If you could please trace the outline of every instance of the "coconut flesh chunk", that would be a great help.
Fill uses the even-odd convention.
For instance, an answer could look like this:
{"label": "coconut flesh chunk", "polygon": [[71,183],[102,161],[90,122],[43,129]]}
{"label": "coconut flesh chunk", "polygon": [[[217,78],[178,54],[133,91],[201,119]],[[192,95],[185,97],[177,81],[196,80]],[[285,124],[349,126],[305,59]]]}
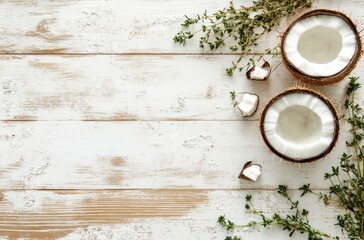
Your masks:
{"label": "coconut flesh chunk", "polygon": [[294,91],[284,94],[278,95],[272,104],[267,106],[262,115],[261,124],[263,137],[267,144],[276,154],[285,159],[297,162],[305,162],[314,160],[324,156],[332,149],[337,137],[338,132],[337,115],[332,105],[314,94],[307,92],[301,92]]}
{"label": "coconut flesh chunk", "polygon": [[239,175],[239,178],[250,180],[255,182],[261,174],[261,168],[262,168],[259,164],[255,164],[251,161],[250,161],[246,163],[243,168]]}
{"label": "coconut flesh chunk", "polygon": [[260,67],[256,66],[255,67],[251,74],[251,79],[254,80],[264,80],[268,74],[269,72],[266,70]]}
{"label": "coconut flesh chunk", "polygon": [[261,174],[261,166],[257,165],[253,165],[249,167],[244,170],[243,173],[246,177],[252,181],[256,181]]}
{"label": "coconut flesh chunk", "polygon": [[255,80],[262,81],[267,80],[270,75],[271,71],[271,67],[269,63],[270,62],[265,61],[261,67],[255,65],[246,72],[247,79],[251,80]]}
{"label": "coconut flesh chunk", "polygon": [[298,70],[307,75],[318,77],[326,77],[334,75],[346,68],[353,57],[355,53],[357,44],[356,41],[356,36],[353,30],[348,23],[338,16],[330,15],[313,15],[297,22],[291,27],[285,39],[283,46],[286,57]]}
{"label": "coconut flesh chunk", "polygon": [[258,106],[259,101],[259,97],[257,95],[250,93],[245,92],[245,93],[241,94],[243,95],[242,100],[237,106],[242,113],[244,117],[248,117],[253,115],[256,111]]}

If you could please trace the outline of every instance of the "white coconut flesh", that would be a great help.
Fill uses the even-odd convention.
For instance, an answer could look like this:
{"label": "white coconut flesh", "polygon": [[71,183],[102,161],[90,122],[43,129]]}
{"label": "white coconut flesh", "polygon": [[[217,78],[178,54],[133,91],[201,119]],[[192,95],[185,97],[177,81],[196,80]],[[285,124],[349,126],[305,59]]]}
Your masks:
{"label": "white coconut flesh", "polygon": [[297,93],[290,93],[278,99],[267,109],[264,120],[264,131],[267,140],[276,151],[289,158],[294,159],[305,159],[317,156],[327,150],[334,140],[336,128],[335,125],[335,118],[329,106],[322,100],[316,96],[311,94]]}
{"label": "white coconut flesh", "polygon": [[285,39],[284,45],[284,49],[287,59],[299,70],[305,74],[317,77],[325,77],[335,75],[344,69],[349,63],[355,53],[356,47],[356,39],[355,34],[351,27],[344,20],[337,16],[321,15],[315,15],[297,22],[289,31]]}
{"label": "white coconut flesh", "polygon": [[243,95],[241,102],[237,106],[242,113],[244,117],[252,116],[255,112],[257,109],[259,101],[259,97],[257,95],[245,92],[245,93],[241,94]]}
{"label": "white coconut flesh", "polygon": [[254,164],[250,166],[243,170],[243,175],[248,178],[252,180],[252,181],[256,181],[261,174],[261,166]]}
{"label": "white coconut flesh", "polygon": [[254,71],[252,71],[251,75],[251,79],[254,80],[264,80],[267,76],[269,73],[270,72],[260,67],[256,66],[255,65]]}

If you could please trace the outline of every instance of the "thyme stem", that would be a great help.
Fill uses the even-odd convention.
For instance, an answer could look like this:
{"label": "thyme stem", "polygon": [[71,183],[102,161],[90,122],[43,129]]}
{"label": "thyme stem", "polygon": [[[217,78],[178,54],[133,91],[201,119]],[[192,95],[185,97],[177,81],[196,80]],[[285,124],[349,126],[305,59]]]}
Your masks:
{"label": "thyme stem", "polygon": [[[203,49],[207,48],[212,51],[216,50],[225,45],[232,52],[240,52],[239,58],[232,63],[232,67],[226,68],[226,72],[230,77],[237,69],[239,72],[250,67],[260,61],[265,54],[271,54],[273,58],[280,53],[276,51],[278,44],[270,49],[266,49],[265,52],[256,58],[250,58],[247,64],[240,65],[242,59],[247,56],[258,43],[261,38],[266,34],[272,31],[280,22],[285,17],[296,14],[300,10],[304,8],[310,8],[314,0],[258,0],[253,2],[253,5],[248,7],[242,6],[237,8],[232,1],[228,7],[209,15],[205,10],[204,15],[198,15],[194,18],[186,16],[185,21],[181,24],[183,29],[175,35],[173,39],[175,43],[184,44],[190,39],[198,35],[199,37],[199,47]],[[192,26],[198,24],[202,25],[199,30],[191,31]]]}

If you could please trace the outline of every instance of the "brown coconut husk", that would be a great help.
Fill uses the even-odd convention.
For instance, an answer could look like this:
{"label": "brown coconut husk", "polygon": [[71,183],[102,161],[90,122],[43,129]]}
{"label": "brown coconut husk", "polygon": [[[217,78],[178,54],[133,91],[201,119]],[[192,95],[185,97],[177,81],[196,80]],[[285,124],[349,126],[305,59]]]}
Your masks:
{"label": "brown coconut husk", "polygon": [[[361,40],[359,33],[357,30],[356,26],[349,17],[344,14],[340,12],[331,10],[323,9],[318,9],[306,13],[302,15],[292,22],[282,36],[281,43],[282,58],[283,62],[288,70],[297,78],[307,83],[318,85],[324,85],[333,84],[338,82],[344,79],[354,69],[360,58],[362,49]],[[287,35],[293,26],[298,22],[304,19],[316,15],[326,15],[338,17],[344,20],[350,27],[353,31],[356,37],[356,45],[355,52],[353,56],[346,67],[341,71],[336,74],[331,76],[323,77],[312,76],[304,73],[299,69],[293,65],[291,61],[288,59],[284,50],[284,45]]]}
{"label": "brown coconut husk", "polygon": [[[279,94],[270,100],[264,109],[261,116],[260,123],[260,131],[262,136],[265,143],[272,152],[283,159],[292,162],[298,163],[302,163],[311,162],[322,158],[326,156],[335,146],[337,142],[340,128],[339,123],[339,116],[335,106],[334,106],[330,100],[320,93],[308,88],[302,87],[293,87]],[[283,153],[277,151],[270,143],[267,138],[265,134],[264,127],[264,120],[267,112],[271,105],[279,99],[291,93],[296,93],[311,94],[325,102],[333,114],[334,118],[335,129],[333,139],[330,145],[321,153],[315,156],[308,158],[292,158],[283,154]]]}

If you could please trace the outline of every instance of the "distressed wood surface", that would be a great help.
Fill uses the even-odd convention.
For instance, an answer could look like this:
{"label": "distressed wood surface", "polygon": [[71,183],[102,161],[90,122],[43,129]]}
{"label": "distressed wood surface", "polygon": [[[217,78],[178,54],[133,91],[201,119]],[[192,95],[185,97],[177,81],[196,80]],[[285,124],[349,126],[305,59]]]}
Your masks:
{"label": "distressed wood surface", "polygon": [[[185,14],[192,16],[205,10],[214,11],[227,5],[229,1],[211,0],[184,0],[42,1],[0,1],[0,118],[0,239],[139,239],[224,239],[227,233],[217,225],[216,218],[224,213],[229,218],[243,223],[257,219],[244,210],[246,194],[253,194],[258,209],[270,214],[275,212],[287,213],[287,206],[275,192],[274,188],[279,184],[289,184],[294,197],[299,197],[298,187],[309,182],[313,188],[326,191],[328,184],[321,176],[337,162],[348,137],[347,127],[343,123],[339,142],[332,153],[324,159],[311,164],[290,164],[272,155],[261,139],[258,127],[259,115],[268,100],[288,87],[299,84],[282,65],[264,82],[247,81],[243,73],[228,78],[224,71],[237,56],[233,56],[223,49],[211,54],[199,49],[194,39],[184,47],[173,44],[172,38],[178,30]],[[301,199],[304,208],[310,209],[312,224],[335,235],[340,231],[334,225],[336,217],[341,211],[337,206],[324,207],[314,196]],[[240,113],[232,108],[229,91],[252,92],[260,95],[260,105],[257,113],[250,118],[243,119]],[[351,16],[361,31],[364,25],[364,1],[317,0],[314,6],[339,10]],[[229,234],[241,236],[245,239],[290,239],[287,234],[275,229],[246,229]],[[252,160],[263,166],[263,174],[256,183],[239,180],[237,176],[245,162]],[[333,86],[321,87],[308,86],[321,91],[340,107],[344,98],[346,81]],[[263,39],[254,54],[278,43],[280,34],[291,20],[281,23],[280,28]],[[359,63],[353,74],[364,77],[363,63]],[[251,4],[250,0],[242,0],[237,4]],[[271,62],[276,67],[280,62],[279,58]],[[308,239],[298,235],[294,239]]]}
{"label": "distressed wood surface", "polygon": [[[0,108],[0,120],[141,120],[244,120],[239,111],[232,108],[229,91],[246,92],[253,92],[260,96],[260,107],[255,115],[245,120],[255,120],[259,118],[260,113],[268,101],[277,94],[294,85],[302,85],[281,64],[266,82],[248,81],[243,74],[237,74],[232,78],[225,75],[224,68],[235,58],[231,56],[81,56],[0,56],[0,100],[2,104]],[[322,92],[330,98],[337,106],[341,106],[345,96],[346,79],[340,83],[332,86],[318,87],[307,85]],[[364,71],[363,64],[359,63],[353,74],[362,75]],[[278,57],[271,63],[276,66],[281,62]]]}
{"label": "distressed wood surface", "polygon": [[[15,1],[3,2],[0,6],[0,12],[1,16],[0,25],[2,29],[0,51],[4,53],[44,53],[48,54],[63,53],[98,53],[102,54],[129,53],[202,53],[198,46],[197,41],[193,40],[185,47],[175,45],[172,40],[173,36],[181,29],[180,25],[185,15],[192,16],[203,13],[205,9],[212,12],[227,6],[230,0],[172,0],[151,1],[147,0],[99,1],[71,1]],[[364,2],[360,0],[352,0],[348,3],[338,0],[318,0],[313,7],[331,8],[342,11],[351,16],[359,24],[359,28],[363,27],[364,16],[361,14],[364,10]],[[273,32],[263,39],[260,50],[265,49],[278,43],[278,32]],[[237,5],[248,5],[253,1],[247,0],[237,1]],[[288,21],[282,23],[279,31],[283,31],[287,25]]]}
{"label": "distressed wood surface", "polygon": [[[338,163],[348,135],[346,129],[342,129],[340,141],[332,153],[323,160],[308,164],[294,164],[281,160],[270,152],[261,139],[257,122],[253,121],[197,121],[164,121],[160,122],[134,121],[111,122],[45,121],[33,121],[31,122],[4,122],[1,127],[0,136],[0,149],[2,156],[0,163],[0,188],[7,189],[131,189],[139,188],[156,189],[186,188],[193,189],[260,189],[275,188],[278,184],[290,183],[290,187],[297,188],[306,183],[311,183],[314,188],[327,188],[329,183],[323,179],[324,172],[330,170],[332,165]],[[255,161],[263,166],[263,174],[256,184],[237,179],[241,169],[246,161]]]}
{"label": "distressed wood surface", "polygon": [[[0,237],[12,236],[12,238],[49,239],[57,238],[66,240],[75,239],[163,239],[224,239],[227,234],[242,236],[246,239],[272,239],[291,239],[285,234],[276,229],[263,229],[259,231],[251,229],[243,229],[239,231],[226,233],[217,223],[217,216],[224,214],[228,218],[242,224],[258,219],[244,209],[246,194],[253,194],[256,208],[270,215],[277,211],[283,214],[287,213],[287,205],[274,191],[239,191],[217,190],[212,191],[200,190],[145,190],[123,191],[109,191],[101,190],[79,191],[61,190],[59,191],[0,191]],[[334,226],[335,220],[332,216],[342,213],[336,206],[323,207],[323,203],[315,198],[305,197],[307,202],[302,205],[309,208],[312,215],[309,220],[318,228],[329,230],[334,234],[339,234],[339,229]],[[293,239],[307,239],[307,236],[298,235]],[[296,190],[290,193],[296,198],[300,195]]]}

